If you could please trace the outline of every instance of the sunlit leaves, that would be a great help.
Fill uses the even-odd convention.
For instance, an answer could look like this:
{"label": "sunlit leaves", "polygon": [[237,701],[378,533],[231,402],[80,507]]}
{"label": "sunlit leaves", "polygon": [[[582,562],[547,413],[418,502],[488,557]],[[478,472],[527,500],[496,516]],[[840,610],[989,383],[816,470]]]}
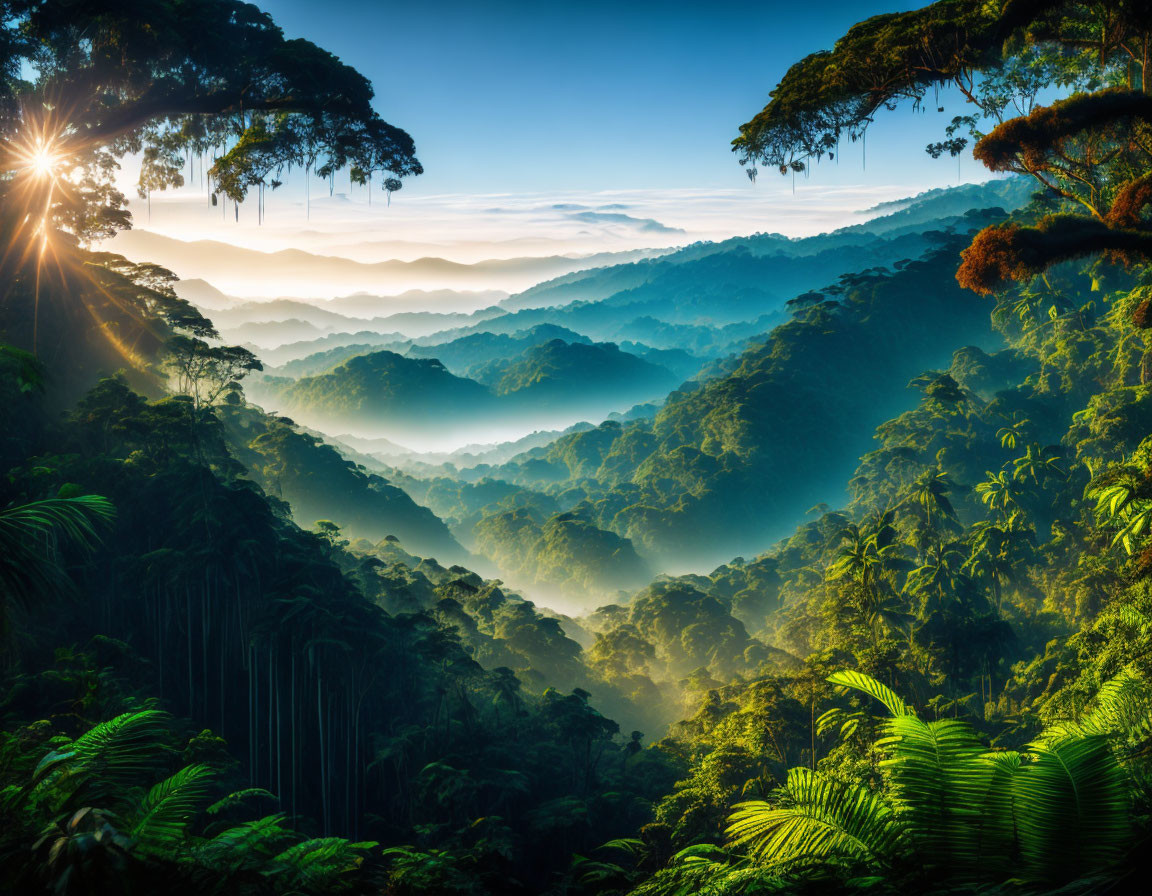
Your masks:
{"label": "sunlit leaves", "polygon": [[828,679],[830,683],[859,691],[871,697],[883,705],[893,717],[914,716],[912,708],[890,688],[870,676],[851,670],[841,670],[832,674]]}
{"label": "sunlit leaves", "polygon": [[354,165],[364,172],[384,171],[395,179],[422,173],[411,136],[383,120],[372,107],[373,90],[366,78],[328,52],[303,39],[286,39],[270,17],[252,6],[231,0],[183,0],[132,6],[105,2],[68,6],[66,13],[47,3],[20,4],[6,10],[5,33],[18,37],[5,47],[9,55],[4,139],[14,146],[22,133],[49,134],[64,177],[48,208],[55,224],[87,238],[105,237],[129,225],[123,196],[114,189],[116,160],[128,153],[140,154],[140,195],[183,184],[195,161],[210,175],[212,192],[241,202],[251,188],[278,185],[284,171],[297,167],[326,173]]}
{"label": "sunlit leaves", "polygon": [[[1118,861],[1130,837],[1128,783],[1104,735],[1056,729],[1021,753],[987,753],[970,724],[953,718],[924,723],[882,684],[860,674],[840,672],[829,679],[868,693],[894,710],[875,746],[883,754],[884,791],[839,782],[805,768],[793,769],[772,802],[757,801],[736,806],[727,829],[732,845],[761,867],[777,870],[812,862],[846,871],[884,873],[897,857],[908,854],[924,879],[995,883],[1011,878],[1042,886],[1060,885],[1081,876],[1106,872]],[[1104,696],[1103,705],[1115,705],[1115,696]]]}
{"label": "sunlit leaves", "polygon": [[1122,545],[1127,554],[1133,554],[1147,536],[1152,519],[1152,499],[1142,494],[1139,484],[1128,476],[1117,481],[1097,487],[1090,493],[1096,502],[1095,511],[1099,522],[1115,530],[1112,545]]}
{"label": "sunlit leaves", "polygon": [[828,861],[857,864],[867,868],[875,868],[890,860],[899,847],[903,830],[893,812],[880,796],[859,785],[847,785],[803,768],[791,769],[779,797],[785,805],[775,808],[763,801],[745,802],[734,807],[726,832],[732,847],[744,850],[763,865],[787,865],[801,862]]}

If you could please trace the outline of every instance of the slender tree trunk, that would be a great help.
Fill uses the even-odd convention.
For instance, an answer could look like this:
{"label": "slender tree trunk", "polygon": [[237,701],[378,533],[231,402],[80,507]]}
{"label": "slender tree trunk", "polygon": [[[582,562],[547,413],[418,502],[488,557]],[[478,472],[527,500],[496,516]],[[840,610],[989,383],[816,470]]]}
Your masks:
{"label": "slender tree trunk", "polygon": [[273,784],[274,774],[275,756],[274,752],[275,742],[273,726],[274,722],[274,709],[273,692],[274,684],[273,651],[271,641],[267,649],[268,657],[268,705],[267,709],[268,721],[268,780],[270,790]]}
{"label": "slender tree trunk", "polygon": [[328,835],[328,787],[326,777],[325,735],[324,716],[322,696],[322,677],[317,671],[317,719],[319,742],[320,781],[321,793],[322,819],[322,827],[324,834]]}
{"label": "slender tree trunk", "polygon": [[249,706],[248,717],[248,731],[249,777],[250,787],[255,785],[254,739],[253,722],[255,709],[254,704],[254,686],[250,656],[251,651],[250,647],[245,647],[245,656],[250,660],[246,663],[248,679],[248,702]]}
{"label": "slender tree trunk", "polygon": [[201,695],[204,716],[208,715],[209,709],[208,656],[208,640],[209,618],[208,600],[206,591],[207,583],[202,587],[201,600]]}
{"label": "slender tree trunk", "polygon": [[230,617],[225,608],[222,608],[221,616],[222,622],[222,635],[221,644],[218,651],[219,663],[219,685],[218,689],[219,705],[219,719],[220,731],[222,735],[226,735],[225,727],[226,705],[225,699],[226,659],[230,645],[229,636],[231,629]]}
{"label": "slender tree trunk", "polygon": [[186,585],[185,590],[186,612],[186,641],[188,684],[188,701],[189,715],[194,715],[193,709],[195,701],[195,692],[193,670],[192,625],[191,589]]}
{"label": "slender tree trunk", "polygon": [[293,818],[296,814],[297,762],[296,727],[297,711],[296,696],[295,647],[294,643],[289,646],[291,650],[290,667],[290,714],[291,722],[290,726],[291,780],[291,804]]}
{"label": "slender tree trunk", "polygon": [[282,732],[281,698],[282,688],[282,676],[277,675],[276,682],[276,754],[277,784],[277,796],[282,800],[283,794]]}

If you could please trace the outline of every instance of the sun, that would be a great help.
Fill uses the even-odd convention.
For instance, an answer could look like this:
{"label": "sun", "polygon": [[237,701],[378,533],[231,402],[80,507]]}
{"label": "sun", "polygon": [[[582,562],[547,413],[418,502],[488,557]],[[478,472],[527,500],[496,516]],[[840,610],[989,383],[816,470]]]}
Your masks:
{"label": "sun", "polygon": [[27,173],[38,180],[47,181],[53,181],[57,179],[64,161],[64,157],[54,142],[47,139],[39,139],[28,145],[24,153],[24,166]]}
{"label": "sun", "polygon": [[43,143],[34,149],[29,160],[29,168],[36,177],[43,179],[53,178],[62,162],[62,158],[59,153],[55,152],[47,143]]}
{"label": "sun", "polygon": [[30,182],[54,184],[61,179],[68,159],[60,138],[39,128],[26,128],[24,133],[7,142],[6,167]]}

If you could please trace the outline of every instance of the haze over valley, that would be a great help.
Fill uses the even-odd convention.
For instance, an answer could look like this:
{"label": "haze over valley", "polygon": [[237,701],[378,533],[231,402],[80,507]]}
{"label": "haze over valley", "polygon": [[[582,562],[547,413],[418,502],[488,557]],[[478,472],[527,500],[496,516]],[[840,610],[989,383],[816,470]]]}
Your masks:
{"label": "haze over valley", "polygon": [[[812,236],[767,232],[688,242],[688,229],[623,213],[633,206],[597,199],[532,207],[502,246],[534,246],[536,254],[454,261],[441,257],[355,259],[338,254],[174,239],[141,226],[118,236],[110,246],[130,257],[150,258],[183,275],[175,290],[212,319],[223,340],[246,346],[264,363],[244,384],[250,401],[306,427],[406,492],[441,518],[475,565],[495,571],[536,602],[572,613],[588,612],[620,588],[636,588],[656,573],[704,573],[739,552],[757,553],[792,529],[814,503],[843,501],[842,479],[881,418],[915,402],[905,385],[921,366],[948,366],[956,328],[990,348],[994,342],[981,319],[954,318],[946,343],[931,332],[916,340],[903,368],[858,382],[869,398],[857,432],[840,416],[841,439],[818,473],[794,475],[745,505],[740,496],[748,475],[762,480],[765,458],[792,449],[797,422],[810,427],[820,408],[795,406],[793,397],[758,402],[746,424],[766,427],[753,453],[708,447],[709,440],[732,438],[708,424],[719,395],[772,389],[772,369],[753,370],[774,329],[814,303],[835,303],[865,270],[898,293],[909,259],[925,258],[989,214],[1008,212],[1028,199],[1023,181],[1005,180],[886,198],[836,215],[852,223]],[[403,201],[385,209],[339,198],[314,200],[317,219],[303,237],[282,223],[277,237],[312,246],[344,233],[350,220],[388,232]],[[541,568],[531,543],[559,521],[579,521],[592,549],[569,558],[590,571],[573,577],[570,564]],[[800,359],[816,378],[859,358]],[[565,252],[564,230],[578,220],[573,247],[635,245],[592,253]],[[292,285],[289,295],[251,295],[244,285],[276,283],[278,277]],[[532,240],[548,220],[557,231],[546,244]],[[389,245],[364,228],[359,247]],[[675,457],[672,479],[648,470]],[[717,227],[713,205],[703,201],[704,226]],[[702,539],[695,528],[707,519],[713,534]],[[484,496],[493,485],[505,491],[495,502]],[[804,230],[784,212],[780,226]],[[646,496],[618,503],[630,488]]]}

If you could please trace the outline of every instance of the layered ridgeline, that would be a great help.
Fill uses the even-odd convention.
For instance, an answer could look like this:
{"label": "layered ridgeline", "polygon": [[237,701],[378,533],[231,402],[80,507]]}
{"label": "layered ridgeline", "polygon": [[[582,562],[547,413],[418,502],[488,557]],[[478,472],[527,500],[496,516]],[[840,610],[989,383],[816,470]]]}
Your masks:
{"label": "layered ridgeline", "polygon": [[[418,357],[428,357],[424,350],[472,334],[517,334],[541,325],[563,328],[594,341],[691,351],[705,358],[724,355],[785,319],[782,314],[786,302],[806,291],[826,286],[841,275],[918,257],[931,246],[931,232],[957,226],[966,211],[976,208],[1017,208],[1027,200],[1031,187],[1022,179],[1012,179],[937,191],[877,209],[878,217],[831,233],[800,239],[764,234],[690,246],[643,261],[584,269],[541,284],[483,309],[467,312],[453,308],[461,301],[479,304],[492,293],[409,292],[394,296],[354,296],[309,302],[231,302],[245,330],[237,335],[251,342],[267,365],[277,368],[312,355],[351,346],[383,347],[404,354],[410,346],[420,346]],[[271,326],[264,338],[258,325],[291,319],[313,329],[311,338],[282,339]],[[218,296],[204,298],[205,289],[178,287],[182,295],[209,313],[223,306]],[[442,310],[394,312],[396,303]],[[467,376],[442,357],[449,369]]]}
{"label": "layered ridgeline", "polygon": [[[972,208],[1016,207],[1029,193],[1021,181],[1010,180],[925,194],[865,224],[799,241],[764,235],[690,247],[667,257],[571,275],[508,301],[521,309],[489,314],[467,327],[390,343],[381,351],[357,342],[297,358],[249,382],[254,399],[326,432],[364,439],[383,438],[401,447],[380,451],[375,465],[395,480],[397,462],[417,479],[396,479],[453,526],[455,536],[523,585],[610,595],[622,583],[638,584],[638,569],[707,568],[737,552],[755,552],[785,534],[812,505],[841,496],[843,481],[881,419],[915,399],[906,384],[923,368],[947,362],[958,333],[974,345],[996,346],[983,303],[940,277],[973,231],[996,214],[974,215]],[[610,421],[591,433],[586,428],[515,458],[494,454],[493,462],[441,470],[404,455],[403,444],[506,424],[562,429],[577,420],[597,421],[651,403],[636,422]],[[550,556],[543,534],[560,513],[580,521],[589,551],[586,565]],[[633,571],[600,590],[577,566],[596,566],[610,538],[623,539],[619,563]],[[751,285],[779,276],[786,267],[796,285],[820,284],[782,302]],[[503,504],[468,495],[472,485],[485,477],[513,485]],[[546,296],[578,286],[585,296],[607,296],[555,306]],[[587,333],[633,333],[643,342],[597,343]],[[840,263],[865,265],[866,272],[827,282]],[[767,334],[775,320],[788,323]]]}
{"label": "layered ridgeline", "polygon": [[[610,422],[563,436],[501,464],[441,473],[410,468],[412,479],[393,473],[407,490],[451,523],[464,544],[487,555],[517,581],[559,585],[576,594],[586,587],[579,576],[569,581],[570,564],[553,563],[539,534],[559,515],[623,539],[653,569],[709,568],[736,553],[756,553],[789,531],[814,504],[839,501],[859,456],[868,451],[875,426],[917,400],[908,383],[926,368],[947,365],[958,343],[995,349],[1003,339],[991,329],[987,302],[962,289],[946,276],[976,229],[1003,212],[970,213],[963,228],[928,236],[936,245],[920,259],[844,277],[823,291],[810,291],[791,303],[789,322],[670,394],[654,417]],[[557,569],[554,579],[540,575],[543,569]],[[505,483],[495,491],[489,481]]]}
{"label": "layered ridgeline", "polygon": [[946,362],[958,341],[992,346],[999,341],[989,328],[987,304],[944,279],[971,233],[941,236],[940,247],[896,269],[847,276],[827,291],[804,296],[794,307],[793,319],[738,355],[725,375],[691,384],[671,395],[653,421],[606,425],[598,434],[573,434],[499,471],[517,482],[538,487],[558,481],[579,481],[589,496],[575,508],[601,525],[627,537],[664,564],[675,561],[707,567],[732,554],[756,550],[787,532],[810,506],[839,496],[845,476],[868,445],[875,426],[911,400],[905,387],[920,370]]}
{"label": "layered ridgeline", "polygon": [[711,322],[717,324],[743,322],[780,309],[782,303],[806,291],[827,284],[843,274],[891,264],[904,258],[917,257],[932,244],[927,232],[952,226],[970,209],[1000,207],[1011,210],[1026,202],[1032,187],[1020,178],[937,190],[865,211],[873,219],[828,233],[805,238],[791,238],[771,233],[696,244],[654,259],[573,273],[540,284],[500,302],[502,308],[515,310],[557,307],[577,318],[579,305],[564,310],[565,305],[606,301],[606,306],[671,323]]}
{"label": "layered ridgeline", "polygon": [[[417,309],[420,287],[433,281],[441,290],[499,290],[507,284],[531,284],[563,273],[658,255],[661,250],[633,250],[576,256],[569,255],[498,258],[466,263],[430,256],[409,261],[393,259],[376,262],[363,262],[337,255],[318,254],[295,248],[264,252],[214,240],[187,241],[144,230],[129,230],[118,235],[111,247],[129,257],[150,259],[181,276],[204,278],[210,283],[230,283],[238,293],[260,296],[268,294],[270,286],[320,282],[344,297],[375,288],[382,282],[394,284],[409,295],[381,298],[377,306],[384,312]],[[334,303],[333,310],[356,307],[346,299]]]}

